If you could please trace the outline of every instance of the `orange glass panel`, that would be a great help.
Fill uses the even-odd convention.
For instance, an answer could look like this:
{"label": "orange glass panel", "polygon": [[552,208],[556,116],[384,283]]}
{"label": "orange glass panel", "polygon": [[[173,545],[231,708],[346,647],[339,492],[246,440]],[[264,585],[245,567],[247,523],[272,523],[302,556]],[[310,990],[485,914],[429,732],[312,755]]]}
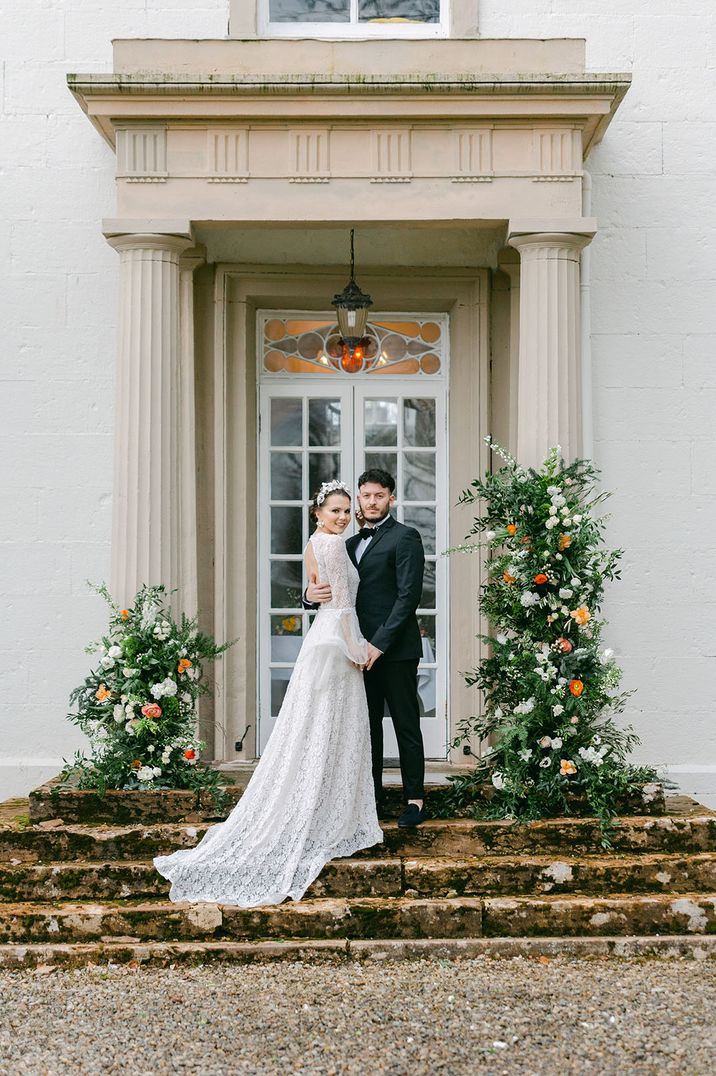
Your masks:
{"label": "orange glass panel", "polygon": [[286,369],[287,359],[284,354],[276,350],[272,350],[265,355],[264,364],[266,369],[270,372],[279,372]]}
{"label": "orange glass panel", "polygon": [[393,363],[383,363],[379,360],[371,369],[371,374],[384,374],[389,375],[412,374],[417,374],[421,368],[418,359],[411,358]]}
{"label": "orange glass panel", "polygon": [[420,334],[423,340],[429,343],[434,343],[440,339],[441,333],[441,327],[436,323],[430,322],[423,325]]}
{"label": "orange glass panel", "polygon": [[322,374],[335,372],[333,367],[330,363],[326,365],[321,362],[314,362],[306,360],[294,355],[286,357],[285,364],[285,369],[290,373]]}
{"label": "orange glass panel", "polygon": [[416,322],[382,321],[377,321],[372,324],[393,332],[401,333],[406,336],[414,337],[420,335],[420,325]]}
{"label": "orange glass panel", "polygon": [[440,369],[440,360],[438,356],[432,353],[424,356],[420,361],[420,366],[423,372],[429,375],[438,373]]}
{"label": "orange glass panel", "polygon": [[308,319],[304,320],[292,319],[284,322],[284,332],[288,335],[298,335],[307,332],[320,331],[332,326],[336,323],[324,319]]}
{"label": "orange glass panel", "polygon": [[272,319],[266,323],[264,330],[265,338],[273,342],[280,340],[286,333],[285,324],[282,320]]}

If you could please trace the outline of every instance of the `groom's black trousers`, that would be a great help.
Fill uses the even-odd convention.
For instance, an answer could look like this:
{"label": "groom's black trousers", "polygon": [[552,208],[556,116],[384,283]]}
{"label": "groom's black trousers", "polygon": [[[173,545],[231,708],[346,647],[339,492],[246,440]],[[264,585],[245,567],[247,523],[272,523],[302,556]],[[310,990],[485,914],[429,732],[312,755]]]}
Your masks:
{"label": "groom's black trousers", "polygon": [[377,801],[383,798],[383,721],[386,702],[394,725],[398,746],[404,795],[406,799],[422,800],[424,796],[424,751],[421,731],[417,684],[418,660],[386,661],[380,657],[370,671],[365,672],[364,676],[370,723],[373,779]]}

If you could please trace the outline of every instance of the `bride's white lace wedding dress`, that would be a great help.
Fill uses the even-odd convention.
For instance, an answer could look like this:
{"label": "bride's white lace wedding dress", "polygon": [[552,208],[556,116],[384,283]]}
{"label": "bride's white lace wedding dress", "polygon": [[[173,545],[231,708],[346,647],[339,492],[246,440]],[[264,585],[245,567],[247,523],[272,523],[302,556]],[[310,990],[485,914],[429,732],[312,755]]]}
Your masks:
{"label": "bride's white lace wedding dress", "polygon": [[327,862],[381,842],[384,836],[378,824],[371,771],[369,720],[362,673],[350,662],[365,663],[368,647],[360,632],[354,606],[359,579],[340,535],[317,532],[310,538],[318,564],[320,580],[332,586],[332,601],[321,606],[302,645],[273,733],[243,796],[225,821],[210,828],[196,847],[153,859],[159,873],[171,881],[170,898],[174,901],[205,901],[248,907],[279,903],[288,897],[299,900]]}

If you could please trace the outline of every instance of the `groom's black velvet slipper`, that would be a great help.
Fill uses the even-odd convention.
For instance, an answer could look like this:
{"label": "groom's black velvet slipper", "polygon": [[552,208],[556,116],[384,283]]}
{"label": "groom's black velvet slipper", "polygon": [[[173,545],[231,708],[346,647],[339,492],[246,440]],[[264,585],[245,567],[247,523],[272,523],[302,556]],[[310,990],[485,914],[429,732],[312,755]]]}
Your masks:
{"label": "groom's black velvet slipper", "polygon": [[416,804],[410,803],[398,818],[398,826],[402,828],[417,826],[424,821],[426,816],[424,809],[419,808]]}

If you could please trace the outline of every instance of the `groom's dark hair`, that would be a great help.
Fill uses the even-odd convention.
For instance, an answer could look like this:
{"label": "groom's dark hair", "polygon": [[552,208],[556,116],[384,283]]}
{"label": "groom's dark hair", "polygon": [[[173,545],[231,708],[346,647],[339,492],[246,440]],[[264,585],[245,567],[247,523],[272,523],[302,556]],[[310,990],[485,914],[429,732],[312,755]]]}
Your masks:
{"label": "groom's dark hair", "polygon": [[392,475],[383,469],[374,468],[369,469],[362,473],[358,479],[358,486],[359,490],[365,483],[374,483],[386,488],[393,494],[395,490],[395,481]]}

